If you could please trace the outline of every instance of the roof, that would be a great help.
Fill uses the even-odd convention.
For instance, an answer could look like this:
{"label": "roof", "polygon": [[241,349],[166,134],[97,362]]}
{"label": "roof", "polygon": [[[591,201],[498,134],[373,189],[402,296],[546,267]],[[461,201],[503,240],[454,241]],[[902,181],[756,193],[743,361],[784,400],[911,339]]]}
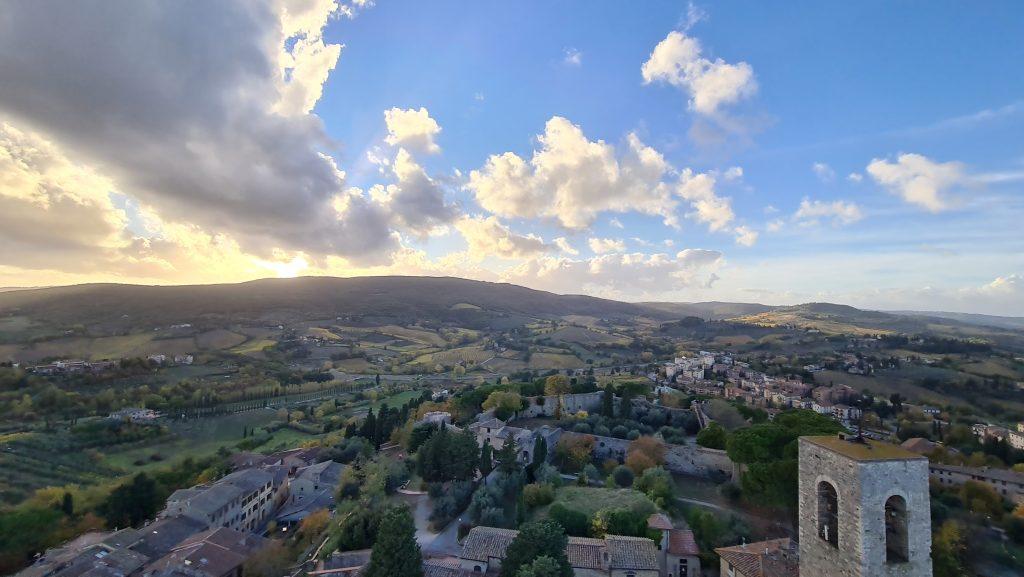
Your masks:
{"label": "roof", "polygon": [[670,519],[664,513],[654,513],[649,516],[647,520],[647,525],[649,528],[661,530],[673,530],[673,525]]}
{"label": "roof", "polygon": [[445,557],[443,558],[433,558],[424,560],[423,567],[424,577],[466,577],[474,575],[478,576],[481,574],[471,572],[460,567],[458,558],[452,557]]}
{"label": "roof", "polygon": [[657,547],[652,540],[647,538],[606,535],[604,540],[607,546],[609,558],[609,568],[614,569],[659,570]]}
{"label": "roof", "polygon": [[197,573],[217,577],[228,573],[239,567],[254,553],[265,544],[266,539],[257,535],[242,532],[227,528],[215,528],[192,536],[177,546],[168,554],[147,566],[146,573],[155,576],[166,576]]}
{"label": "roof", "polygon": [[571,566],[575,568],[579,568],[603,570],[606,569],[605,555],[607,551],[605,541],[601,539],[586,538],[580,537],[569,537],[567,542],[566,551],[567,558]]}
{"label": "roof", "polygon": [[950,471],[970,476],[971,475],[981,476],[995,480],[1004,481],[1017,484],[1024,485],[1024,473],[1020,473],[1010,470],[982,467],[979,468],[935,463],[930,463],[929,468],[933,469]]}
{"label": "roof", "polygon": [[130,546],[132,550],[139,552],[152,558],[156,558],[166,554],[185,539],[206,527],[204,523],[185,517],[172,517],[159,519],[138,530],[138,540]]}
{"label": "roof", "polygon": [[797,577],[799,573],[798,551],[795,542],[788,538],[770,540],[715,549],[716,553],[735,568],[744,577]]}
{"label": "roof", "polygon": [[515,538],[519,534],[516,530],[479,526],[472,528],[463,542],[461,558],[482,561],[486,561],[490,558],[504,558],[507,547]]}
{"label": "roof", "polygon": [[813,444],[855,461],[864,462],[894,460],[921,460],[926,458],[894,444],[863,438],[863,442],[848,440],[839,436],[809,436],[801,437],[799,441]]}
{"label": "roof", "polygon": [[919,437],[910,438],[903,442],[900,446],[909,451],[920,454],[925,454],[934,450],[937,444],[927,439]]}
{"label": "roof", "polygon": [[691,530],[677,529],[673,529],[669,535],[668,553],[679,556],[697,556],[701,553]]}

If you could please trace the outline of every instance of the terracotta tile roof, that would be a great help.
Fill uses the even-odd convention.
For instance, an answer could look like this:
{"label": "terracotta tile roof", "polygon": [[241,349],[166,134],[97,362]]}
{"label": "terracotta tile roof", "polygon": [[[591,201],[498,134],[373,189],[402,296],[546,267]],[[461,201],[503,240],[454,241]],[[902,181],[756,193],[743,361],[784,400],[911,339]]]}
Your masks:
{"label": "terracotta tile roof", "polygon": [[679,529],[673,529],[669,535],[668,553],[679,556],[698,556],[700,552],[695,540],[693,532],[689,530]]}
{"label": "terracotta tile roof", "polygon": [[664,513],[654,513],[649,516],[647,520],[647,525],[649,528],[661,530],[673,530],[673,525],[670,519]]}
{"label": "terracotta tile roof", "polygon": [[657,548],[652,540],[646,538],[606,535],[604,540],[607,546],[609,557],[609,568],[614,569],[657,570],[659,569]]}
{"label": "terracotta tile roof", "polygon": [[607,549],[605,541],[601,539],[586,538],[580,537],[569,537],[566,548],[566,553],[568,561],[573,568],[580,568],[602,570],[606,570],[607,566],[605,558],[607,553]]}
{"label": "terracotta tile roof", "polygon": [[744,577],[799,577],[799,571],[798,554],[795,542],[788,538],[771,540],[715,549],[716,553],[735,568],[738,574]]}
{"label": "terracotta tile roof", "polygon": [[461,557],[467,559],[486,561],[491,557],[503,559],[508,546],[518,534],[516,530],[479,526],[472,528],[464,541]]}

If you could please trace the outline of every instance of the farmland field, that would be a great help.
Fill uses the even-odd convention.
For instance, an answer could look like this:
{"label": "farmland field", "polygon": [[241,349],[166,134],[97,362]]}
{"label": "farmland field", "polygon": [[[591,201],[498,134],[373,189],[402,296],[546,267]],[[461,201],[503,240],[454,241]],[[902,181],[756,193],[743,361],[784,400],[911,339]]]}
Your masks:
{"label": "farmland field", "polygon": [[528,366],[532,369],[556,369],[579,368],[586,366],[584,362],[574,355],[564,354],[538,352],[532,354]]}
{"label": "farmland field", "polygon": [[438,364],[449,366],[461,362],[474,363],[478,363],[494,356],[493,352],[487,351],[480,347],[473,346],[451,349],[422,355],[413,360],[412,363],[417,364],[427,364],[431,365]]}
{"label": "farmland field", "polygon": [[260,354],[264,348],[272,346],[276,344],[276,340],[265,338],[256,338],[242,344],[231,349],[231,352],[245,355]]}
{"label": "farmland field", "polygon": [[248,337],[244,335],[224,329],[216,329],[199,334],[195,337],[196,345],[199,349],[206,350],[217,350],[228,349],[239,345],[246,341]]}

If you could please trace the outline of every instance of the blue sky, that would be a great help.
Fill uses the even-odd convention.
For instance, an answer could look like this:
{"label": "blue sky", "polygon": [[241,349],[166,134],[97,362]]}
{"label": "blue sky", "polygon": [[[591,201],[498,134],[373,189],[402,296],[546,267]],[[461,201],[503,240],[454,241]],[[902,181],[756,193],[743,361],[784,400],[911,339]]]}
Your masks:
{"label": "blue sky", "polygon": [[[719,2],[713,3],[577,1],[519,2],[270,0],[226,3],[223,11],[198,15],[176,7],[152,16],[129,4],[103,15],[68,19],[87,38],[90,18],[160,36],[168,30],[224,42],[214,57],[177,43],[169,56],[113,49],[98,56],[94,76],[108,74],[122,56],[163,68],[162,76],[143,74],[111,98],[124,97],[174,127],[224,124],[206,143],[190,132],[176,147],[205,151],[175,159],[178,173],[197,170],[189,183],[141,177],[158,169],[145,158],[126,164],[123,151],[139,148],[115,132],[97,153],[83,129],[28,97],[54,95],[54,85],[8,65],[24,93],[0,91],[0,117],[21,139],[44,138],[72,171],[88,168],[103,178],[109,200],[84,201],[116,229],[92,241],[110,254],[86,272],[48,254],[30,264],[0,261],[0,277],[49,284],[97,279],[148,282],[214,282],[280,274],[447,274],[632,300],[735,300],[786,303],[826,300],[873,308],[943,309],[1024,316],[1024,41],[1024,7],[1015,2]],[[171,77],[191,88],[181,111],[161,100],[159,88]],[[72,57],[57,48],[37,57],[56,71]],[[279,57],[257,39],[284,35],[279,77],[274,79]],[[274,129],[237,135],[236,116]],[[143,137],[137,123],[119,107],[109,115]],[[299,194],[290,185],[304,167],[314,176]],[[63,94],[53,106],[72,112],[85,104]],[[29,32],[37,19],[28,10],[11,18]],[[203,57],[224,69],[224,78],[207,79]],[[231,179],[246,167],[259,166],[245,186]],[[327,157],[345,177],[321,174]]]}

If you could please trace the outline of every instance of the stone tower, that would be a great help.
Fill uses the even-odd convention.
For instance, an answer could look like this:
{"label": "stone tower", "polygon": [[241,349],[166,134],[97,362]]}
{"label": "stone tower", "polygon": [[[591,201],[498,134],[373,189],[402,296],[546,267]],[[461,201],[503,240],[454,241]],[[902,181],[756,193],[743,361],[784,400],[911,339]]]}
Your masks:
{"label": "stone tower", "polygon": [[800,437],[799,444],[799,562],[801,577],[928,577],[932,576],[930,510],[927,459],[891,444],[836,436]]}

